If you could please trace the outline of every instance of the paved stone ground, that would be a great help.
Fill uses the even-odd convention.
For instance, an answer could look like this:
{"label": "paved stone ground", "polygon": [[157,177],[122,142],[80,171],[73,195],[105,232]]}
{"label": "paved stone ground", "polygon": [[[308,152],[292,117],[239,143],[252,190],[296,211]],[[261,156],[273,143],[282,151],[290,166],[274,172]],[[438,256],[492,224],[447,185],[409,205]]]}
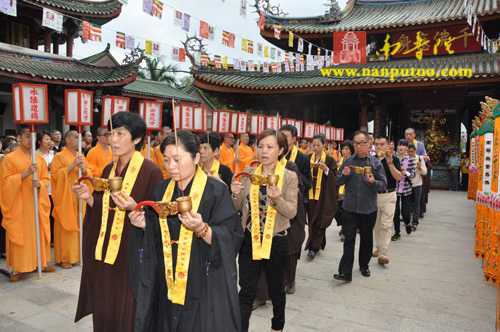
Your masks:
{"label": "paved stone ground", "polygon": [[[384,267],[373,261],[370,267],[372,274],[369,278],[362,277],[357,268],[356,258],[352,284],[333,281],[332,276],[337,270],[342,253],[342,245],[338,236],[339,227],[333,226],[327,231],[328,244],[325,251],[320,252],[314,261],[310,261],[304,256],[298,266],[296,294],[287,296],[286,322],[285,331],[401,331],[495,331],[496,287],[483,281],[481,260],[476,259],[473,254],[474,238],[473,222],[474,218],[474,203],[467,201],[465,192],[432,191],[429,210],[417,231],[409,236],[405,234],[400,241],[392,242],[389,254],[390,264]],[[79,286],[81,268],[77,265],[70,270],[57,269],[56,273],[44,275],[39,281],[35,273],[24,274],[22,282],[10,284],[5,277],[0,275],[0,331],[92,331],[92,320],[88,317],[77,324],[73,323]],[[253,312],[250,328],[254,332],[269,331],[272,306],[269,302]],[[5,268],[5,260],[1,259],[0,267]]]}

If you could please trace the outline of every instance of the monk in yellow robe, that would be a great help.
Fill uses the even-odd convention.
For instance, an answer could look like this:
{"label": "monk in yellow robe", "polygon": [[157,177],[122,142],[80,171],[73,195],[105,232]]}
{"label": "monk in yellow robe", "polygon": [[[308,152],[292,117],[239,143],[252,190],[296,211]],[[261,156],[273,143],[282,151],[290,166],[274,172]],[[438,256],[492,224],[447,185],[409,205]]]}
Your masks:
{"label": "monk in yellow robe", "polygon": [[253,160],[256,160],[257,158],[255,154],[252,149],[248,146],[249,139],[249,135],[247,134],[243,134],[241,135],[240,136],[240,144],[238,150],[238,168],[236,173],[238,173],[243,172],[246,166],[250,166]]}
{"label": "monk in yellow robe", "polygon": [[234,136],[231,134],[226,134],[224,135],[223,136],[223,143],[220,148],[220,158],[219,162],[223,165],[228,166],[234,175],[235,172],[235,163],[236,165],[235,157],[235,153],[233,148],[231,147],[234,143]]}
{"label": "monk in yellow robe", "polygon": [[[28,126],[23,126],[20,131],[18,137],[20,148],[6,156],[0,165],[0,204],[2,208],[3,216],[2,225],[6,231],[6,242],[7,266],[14,269],[8,281],[15,282],[21,280],[21,273],[33,272],[37,267],[37,256],[34,193],[33,187],[38,188],[38,201],[41,264],[44,272],[54,272],[55,268],[46,264],[51,260],[50,241],[50,202],[47,188],[50,184],[47,165],[43,157],[36,153],[36,164],[32,162],[32,150],[31,134]],[[37,180],[33,179],[33,172],[37,172]]]}
{"label": "monk in yellow robe", "polygon": [[87,160],[90,164],[90,169],[94,177],[101,177],[103,171],[106,166],[111,163],[112,159],[112,150],[109,145],[108,137],[109,135],[107,128],[97,128],[97,136],[98,142],[95,147],[90,150],[87,155]]}
{"label": "monk in yellow robe", "polygon": [[[78,133],[72,130],[65,134],[66,147],[59,153],[54,158],[51,164],[52,186],[52,195],[54,203],[53,216],[55,220],[54,227],[54,263],[60,263],[62,268],[69,269],[74,264],[80,261],[79,240],[79,205],[77,197],[73,194],[72,187],[73,183],[78,179],[78,169],[82,169],[82,175],[92,176],[89,164],[82,155],[77,155],[78,145]],[[82,214],[84,217],[86,204],[82,202]]]}

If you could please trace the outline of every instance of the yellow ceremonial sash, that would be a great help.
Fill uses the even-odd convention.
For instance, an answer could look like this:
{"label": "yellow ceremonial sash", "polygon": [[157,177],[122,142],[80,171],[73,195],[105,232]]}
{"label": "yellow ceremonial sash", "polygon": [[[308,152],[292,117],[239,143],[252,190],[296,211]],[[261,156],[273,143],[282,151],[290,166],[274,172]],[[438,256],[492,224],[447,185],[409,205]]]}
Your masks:
{"label": "yellow ceremonial sash", "polygon": [[[259,196],[259,190],[260,186],[252,183],[250,190],[250,197],[251,217],[252,223],[251,227],[252,243],[252,250],[253,260],[269,259],[270,256],[275,220],[277,211],[268,203],[266,220],[263,238],[261,240],[260,225]],[[279,177],[278,185],[281,191],[283,185],[283,181],[285,170],[285,166],[283,161],[278,161],[276,167],[275,172]],[[261,163],[255,170],[254,174],[261,175],[262,167]]]}
{"label": "yellow ceremonial sash", "polygon": [[[104,262],[108,264],[113,265],[117,257],[121,241],[126,211],[116,208],[110,235],[106,256]],[[133,188],[144,159],[140,152],[135,151],[130,161],[122,186],[122,191],[129,196]],[[109,211],[110,191],[109,189],[104,192],[103,198],[102,211],[101,228],[95,251],[95,260],[102,261],[102,252],[107,226]],[[113,178],[115,174],[116,163],[114,164],[108,178]]]}
{"label": "yellow ceremonial sash", "polygon": [[[176,277],[174,282],[173,270],[172,245],[167,219],[160,217],[160,223],[162,238],[166,281],[168,289],[168,299],[174,303],[184,305],[185,299],[192,242],[193,240],[193,231],[187,228],[182,223],[178,243],[178,247],[176,267]],[[195,175],[190,193],[192,200],[192,211],[197,212],[203,195],[207,180],[207,176],[200,167],[198,167]],[[162,201],[166,202],[170,202],[175,188],[176,182],[171,180],[164,194]]]}
{"label": "yellow ceremonial sash", "polygon": [[217,176],[218,176],[219,172],[220,165],[219,160],[218,162],[215,158],[212,164],[211,169],[212,175]]}
{"label": "yellow ceremonial sash", "polygon": [[289,159],[290,161],[295,163],[295,162],[297,155],[298,151],[295,145],[294,145],[292,149],[290,159]]}
{"label": "yellow ceremonial sash", "polygon": [[[318,171],[317,175],[315,192],[314,192],[312,187],[310,188],[309,193],[309,199],[312,200],[319,200],[320,195],[322,178],[323,174],[323,170],[322,169],[318,167]],[[323,150],[322,153],[320,161],[325,163],[326,158],[326,154]],[[310,162],[313,163],[316,161],[315,153],[314,152],[311,156]]]}
{"label": "yellow ceremonial sash", "polygon": [[[345,189],[345,185],[343,185],[339,187],[339,195],[345,194],[344,193]],[[340,157],[340,159],[338,163],[338,168],[339,170],[344,161],[344,157],[342,157],[344,156]]]}

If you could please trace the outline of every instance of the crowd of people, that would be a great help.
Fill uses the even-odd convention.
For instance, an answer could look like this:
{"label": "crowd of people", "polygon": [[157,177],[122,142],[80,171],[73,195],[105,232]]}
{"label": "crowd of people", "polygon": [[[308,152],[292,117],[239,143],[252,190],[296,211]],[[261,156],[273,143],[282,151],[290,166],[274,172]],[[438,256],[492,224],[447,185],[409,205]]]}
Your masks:
{"label": "crowd of people", "polygon": [[[90,132],[83,133],[82,150],[78,148],[79,134],[71,129],[62,135],[59,131],[37,133],[36,164],[32,157],[31,134],[28,127],[21,127],[17,137],[9,136],[1,140],[0,173],[0,207],[3,214],[0,238],[0,249],[11,271],[10,282],[20,282],[23,273],[33,272],[37,267],[34,197],[33,187],[38,189],[41,252],[43,272],[54,272],[50,244],[54,247],[53,263],[67,269],[83,260],[79,299],[75,322],[92,313],[94,331],[248,331],[251,312],[271,299],[273,307],[271,331],[282,331],[285,325],[286,297],[295,293],[297,265],[305,249],[307,259],[313,261],[326,247],[326,231],[335,219],[343,246],[343,254],[334,280],[352,282],[356,238],[359,233],[359,270],[364,277],[370,277],[369,263],[374,256],[380,264],[389,264],[389,243],[401,239],[401,215],[407,235],[416,231],[425,212],[430,180],[430,164],[423,144],[415,139],[415,131],[410,127],[396,145],[389,138],[358,131],[339,145],[329,143],[321,133],[310,140],[297,140],[297,128],[286,124],[278,130],[267,129],[254,138],[245,133],[235,140],[234,134],[194,133],[180,129],[175,135],[168,126],[156,133],[149,150],[145,139],[146,125],[138,114],[122,112],[112,116],[113,128],[98,128],[95,140]],[[138,204],[145,201],[179,202],[191,196],[191,211],[183,214],[154,208],[138,209]],[[102,179],[122,178],[122,191],[98,190],[88,181],[77,182],[79,174]],[[82,258],[80,252],[79,232],[83,232]],[[79,226],[78,215],[84,216],[83,229]]]}

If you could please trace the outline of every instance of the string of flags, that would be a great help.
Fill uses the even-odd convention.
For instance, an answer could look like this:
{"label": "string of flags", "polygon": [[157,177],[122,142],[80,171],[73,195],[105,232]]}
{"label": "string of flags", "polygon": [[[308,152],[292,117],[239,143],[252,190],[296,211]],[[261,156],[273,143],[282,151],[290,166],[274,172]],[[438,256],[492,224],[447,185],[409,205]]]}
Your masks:
{"label": "string of flags", "polygon": [[467,10],[467,22],[472,28],[472,34],[476,36],[476,41],[480,43],[484,50],[490,53],[496,53],[500,45],[500,33],[496,40],[490,39],[486,34],[473,8],[472,4],[468,5],[468,0],[464,0],[464,5]]}

